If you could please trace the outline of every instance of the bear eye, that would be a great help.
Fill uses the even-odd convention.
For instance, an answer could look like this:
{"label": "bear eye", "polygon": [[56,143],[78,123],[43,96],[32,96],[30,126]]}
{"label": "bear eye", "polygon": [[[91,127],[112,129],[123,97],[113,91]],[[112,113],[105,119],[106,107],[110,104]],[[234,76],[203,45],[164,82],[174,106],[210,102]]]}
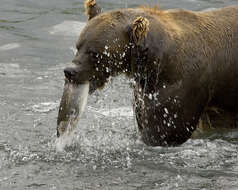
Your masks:
{"label": "bear eye", "polygon": [[92,50],[88,50],[87,52],[90,56],[91,57],[96,58],[98,56],[98,52],[97,54],[96,52]]}

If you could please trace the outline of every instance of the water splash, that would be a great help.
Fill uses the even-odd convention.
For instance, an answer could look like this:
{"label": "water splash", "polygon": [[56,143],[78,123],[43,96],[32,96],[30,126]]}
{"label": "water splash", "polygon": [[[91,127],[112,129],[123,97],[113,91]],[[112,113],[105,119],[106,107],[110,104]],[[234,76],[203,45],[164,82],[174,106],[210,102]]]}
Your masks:
{"label": "water splash", "polygon": [[135,115],[133,115],[133,111],[132,107],[123,107],[108,109],[98,109],[98,110],[94,108],[89,106],[88,108],[89,110],[101,115],[102,115],[106,117],[124,117],[131,118]]}
{"label": "water splash", "polygon": [[74,135],[71,131],[71,133],[67,134],[69,133],[64,133],[63,135],[56,139],[55,143],[56,151],[58,152],[62,152],[66,149],[64,148],[73,144]]}
{"label": "water splash", "polygon": [[63,21],[63,22],[50,28],[49,32],[51,35],[55,35],[70,36],[78,36],[83,28],[84,28],[86,24],[84,22],[72,21]]}
{"label": "water splash", "polygon": [[10,44],[6,44],[2,46],[0,46],[0,51],[6,51],[18,48],[20,47],[20,44],[16,43],[8,43]]}
{"label": "water splash", "polygon": [[31,107],[26,109],[37,113],[48,113],[54,110],[58,107],[59,103],[59,101],[55,102],[44,102],[37,104],[36,104]]}

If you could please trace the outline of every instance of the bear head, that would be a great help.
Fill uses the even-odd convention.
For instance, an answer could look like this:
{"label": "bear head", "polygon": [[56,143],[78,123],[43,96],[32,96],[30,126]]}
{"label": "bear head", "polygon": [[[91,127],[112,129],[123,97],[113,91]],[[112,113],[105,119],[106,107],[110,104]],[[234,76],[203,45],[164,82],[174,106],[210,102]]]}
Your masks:
{"label": "bear head", "polygon": [[81,33],[76,45],[77,49],[77,52],[73,61],[73,67],[68,67],[64,70],[66,78],[70,81],[79,84],[89,80],[90,84],[90,93],[94,92],[97,89],[101,89],[108,80],[110,76],[115,76],[124,72],[127,76],[131,76],[132,72],[131,63],[131,48],[133,48],[141,42],[143,38],[145,38],[149,28],[149,21],[145,18],[140,16],[133,19],[129,19],[122,10],[113,11],[106,13],[102,13],[101,8],[96,4],[95,0],[87,0],[85,3],[86,11],[88,18],[87,24]]}

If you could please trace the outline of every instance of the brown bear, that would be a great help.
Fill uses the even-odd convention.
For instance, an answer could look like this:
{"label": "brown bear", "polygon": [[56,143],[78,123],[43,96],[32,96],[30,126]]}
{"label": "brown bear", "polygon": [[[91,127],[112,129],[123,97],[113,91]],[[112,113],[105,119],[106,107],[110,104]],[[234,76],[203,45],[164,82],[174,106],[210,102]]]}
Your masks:
{"label": "brown bear", "polygon": [[[93,93],[97,88],[102,88],[110,76],[116,76],[123,73],[134,79],[135,113],[139,129],[143,140],[146,144],[154,146],[170,146],[179,145],[189,139],[199,124],[204,126],[221,127],[237,127],[238,99],[238,5],[210,11],[196,12],[185,10],[161,10],[157,8],[142,7],[131,9],[120,9],[104,13],[94,0],[86,0],[85,5],[89,21],[81,34],[77,43],[77,53],[73,61],[74,66],[64,70],[67,81],[76,85],[76,86],[89,81],[90,85],[89,93]],[[62,119],[60,113],[66,113],[63,106],[60,107],[58,125]],[[58,137],[65,131],[58,127]]]}

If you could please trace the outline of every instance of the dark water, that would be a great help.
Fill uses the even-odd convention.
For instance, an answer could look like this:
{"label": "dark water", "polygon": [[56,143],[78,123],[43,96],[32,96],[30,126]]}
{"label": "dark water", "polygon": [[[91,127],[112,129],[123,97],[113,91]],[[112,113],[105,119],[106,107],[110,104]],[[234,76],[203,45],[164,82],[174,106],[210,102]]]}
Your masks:
{"label": "dark water", "polygon": [[[89,97],[88,107],[81,121],[72,144],[65,152],[60,153],[55,151],[56,125],[56,120],[59,101],[63,88],[63,68],[72,60],[76,40],[86,21],[82,0],[0,0],[0,186],[1,190],[15,189],[19,190],[58,189],[66,190],[70,189],[144,189],[172,189],[210,189],[238,189],[238,131],[219,131],[215,133],[207,133],[203,138],[190,140],[181,146],[172,148],[153,148],[145,146],[140,140],[133,114],[132,105],[133,98],[128,81],[121,77],[115,79],[107,85],[105,89],[97,95]],[[165,0],[151,1],[141,0],[135,1],[117,0],[105,1],[99,1],[105,10],[122,7],[134,7],[140,4],[153,4],[158,3],[161,8],[185,8],[195,10],[201,10],[220,7],[238,3],[234,0]]]}

